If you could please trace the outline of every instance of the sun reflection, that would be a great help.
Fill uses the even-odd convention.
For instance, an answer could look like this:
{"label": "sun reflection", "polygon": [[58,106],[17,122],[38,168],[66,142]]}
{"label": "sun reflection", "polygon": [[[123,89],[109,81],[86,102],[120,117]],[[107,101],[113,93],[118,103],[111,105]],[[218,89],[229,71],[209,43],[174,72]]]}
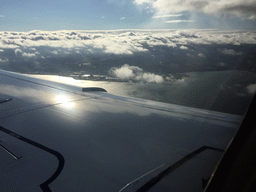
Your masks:
{"label": "sun reflection", "polygon": [[56,98],[57,103],[59,103],[63,106],[67,108],[70,108],[74,106],[74,102],[71,101],[69,97],[62,95],[60,95],[57,97]]}

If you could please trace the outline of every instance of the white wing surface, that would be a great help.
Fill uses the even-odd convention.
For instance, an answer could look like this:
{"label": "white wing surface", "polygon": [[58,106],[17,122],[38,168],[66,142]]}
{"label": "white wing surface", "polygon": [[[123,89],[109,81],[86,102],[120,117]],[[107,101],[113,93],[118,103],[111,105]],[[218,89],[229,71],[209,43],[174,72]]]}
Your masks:
{"label": "white wing surface", "polygon": [[97,88],[82,88],[51,82],[0,70],[0,187],[0,191],[29,191],[33,192],[84,191],[202,191],[214,168],[226,148],[236,133],[242,121],[242,117],[223,113],[145,100],[115,96]]}

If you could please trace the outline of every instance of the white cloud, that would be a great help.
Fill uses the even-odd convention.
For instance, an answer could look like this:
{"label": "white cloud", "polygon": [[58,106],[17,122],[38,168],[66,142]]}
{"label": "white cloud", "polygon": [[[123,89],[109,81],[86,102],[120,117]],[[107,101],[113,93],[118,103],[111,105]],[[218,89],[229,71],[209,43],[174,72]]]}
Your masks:
{"label": "white cloud", "polygon": [[1,59],[0,57],[0,62],[3,63],[5,63],[9,61],[9,59]]}
{"label": "white cloud", "polygon": [[222,62],[220,62],[219,65],[223,67],[226,66],[226,63]]}
{"label": "white cloud", "polygon": [[199,52],[198,57],[206,57],[204,54],[200,53]]}
{"label": "white cloud", "polygon": [[180,46],[180,49],[188,49],[188,47],[184,46]]}
{"label": "white cloud", "polygon": [[38,54],[39,56],[39,52],[31,53],[29,53],[25,52],[18,48],[19,49],[15,49],[14,51],[16,56],[17,55],[21,55],[23,57],[32,58],[37,56]]}
{"label": "white cloud", "polygon": [[133,70],[137,70],[141,71],[143,70],[139,68],[134,66],[130,66],[126,64],[124,65],[120,68],[113,68],[113,72],[116,77],[122,79],[130,79],[134,77],[136,75],[133,72]]}
{"label": "white cloud", "polygon": [[247,86],[247,90],[249,94],[254,95],[256,92],[256,84],[251,84]]}
{"label": "white cloud", "polygon": [[171,74],[170,74],[166,77],[165,77],[167,81],[173,82],[172,83],[177,85],[178,84],[183,84],[183,86],[186,82],[187,83],[188,76],[187,78],[186,76],[177,78],[177,76],[175,79],[175,76]]}
{"label": "white cloud", "polygon": [[14,53],[15,51],[15,55],[22,54],[24,52],[20,49],[15,49]]}
{"label": "white cloud", "polygon": [[5,15],[0,15],[0,17],[5,17]]}
{"label": "white cloud", "polygon": [[220,51],[222,54],[229,55],[242,55],[242,53],[240,52],[236,52],[235,50],[231,49],[225,49],[227,48],[224,49]]}
{"label": "white cloud", "polygon": [[134,0],[134,3],[140,5],[144,4],[145,3],[151,4],[155,1],[153,0]]}
{"label": "white cloud", "polygon": [[[35,51],[40,47],[49,47],[56,49],[60,47],[64,49],[69,49],[82,48],[88,50],[86,51],[91,53],[120,54],[132,55],[136,52],[145,52],[149,50],[143,45],[146,44],[151,47],[156,46],[160,46],[177,47],[177,44],[181,45],[181,49],[190,44],[229,44],[233,45],[250,44],[256,44],[256,32],[252,31],[241,31],[243,32],[231,31],[225,32],[213,30],[119,30],[97,31],[82,31],[42,31],[20,32],[0,32],[1,39],[0,40],[0,49],[14,49],[16,54],[22,54],[24,50],[28,49],[31,51]],[[223,49],[223,54],[241,54],[240,52],[236,52],[229,49]]]}
{"label": "white cloud", "polygon": [[167,15],[158,15],[151,17],[154,18],[160,18],[173,17],[179,17],[183,15],[184,14],[169,14]]}
{"label": "white cloud", "polygon": [[180,13],[186,11],[203,12],[209,14],[213,14],[217,15],[222,14],[228,14],[243,18],[250,19],[256,19],[256,1],[254,0],[217,0],[219,1],[213,0],[171,0],[173,1],[167,0],[134,0],[134,4],[141,5],[146,4],[155,10],[157,16],[158,15],[162,15],[176,13]]}
{"label": "white cloud", "polygon": [[51,52],[54,54],[58,54],[58,52],[59,51],[55,50]]}
{"label": "white cloud", "polygon": [[110,71],[111,74],[116,77],[120,79],[126,80],[141,81],[151,83],[162,83],[164,80],[162,76],[151,73],[145,72],[140,68],[136,66],[131,66],[127,64],[126,64],[119,68],[112,68]]}
{"label": "white cloud", "polygon": [[4,50],[2,49],[0,49],[0,52],[4,52]]}
{"label": "white cloud", "polygon": [[154,0],[156,1],[148,0],[135,0],[134,3],[138,5],[147,4],[153,8],[154,10],[155,8],[156,13],[161,15],[173,13],[178,13],[186,11],[202,11],[204,7],[208,5],[209,4],[208,1],[200,0],[171,0],[173,1],[167,0]]}
{"label": "white cloud", "polygon": [[15,44],[15,40],[9,40],[8,38],[6,41],[4,35],[1,41],[0,39],[0,48],[5,49],[12,49],[20,47],[19,46]]}
{"label": "white cloud", "polygon": [[256,15],[252,15],[247,18],[247,19],[251,20],[255,20],[256,19]]}
{"label": "white cloud", "polygon": [[205,13],[224,14],[229,14],[234,15],[238,17],[249,19],[255,19],[256,13],[256,1],[254,0],[219,0],[221,1],[216,1],[210,2],[209,6],[205,7],[204,11]]}
{"label": "white cloud", "polygon": [[29,53],[23,52],[22,55],[24,57],[33,58],[31,57],[36,57],[37,54],[40,54],[38,52],[34,53]]}
{"label": "white cloud", "polygon": [[122,17],[121,19],[120,17],[120,20],[124,20],[125,18],[126,17]]}
{"label": "white cloud", "polygon": [[176,23],[189,22],[195,22],[192,20],[171,20],[169,21],[164,21],[167,23]]}
{"label": "white cloud", "polygon": [[163,77],[159,75],[156,75],[152,73],[144,73],[142,77],[143,80],[147,82],[154,83],[162,83],[163,81]]}

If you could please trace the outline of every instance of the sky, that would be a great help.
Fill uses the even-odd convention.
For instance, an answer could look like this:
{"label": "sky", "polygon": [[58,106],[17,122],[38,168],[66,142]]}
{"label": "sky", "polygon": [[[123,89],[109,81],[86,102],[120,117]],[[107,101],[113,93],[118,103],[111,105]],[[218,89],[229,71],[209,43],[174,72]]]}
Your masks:
{"label": "sky", "polygon": [[59,30],[96,30],[131,29],[210,29],[232,30],[236,29],[243,30],[256,30],[256,0],[173,0],[82,0],[71,1],[63,0],[1,0],[0,11],[0,31],[22,31],[24,32],[34,30],[52,31]]}

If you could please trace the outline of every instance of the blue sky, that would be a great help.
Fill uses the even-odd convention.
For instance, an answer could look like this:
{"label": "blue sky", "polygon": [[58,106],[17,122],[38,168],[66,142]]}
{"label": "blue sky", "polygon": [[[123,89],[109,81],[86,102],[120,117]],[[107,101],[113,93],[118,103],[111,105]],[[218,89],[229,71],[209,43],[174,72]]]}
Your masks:
{"label": "blue sky", "polygon": [[83,0],[69,1],[65,0],[5,0],[1,2],[0,13],[0,31],[19,31],[42,30],[100,30],[123,29],[183,29],[192,28],[203,29],[214,28],[228,30],[237,29],[256,30],[256,25],[256,0],[251,0],[246,1],[240,0],[222,0],[218,1],[214,0],[187,0],[185,1],[171,0]]}

